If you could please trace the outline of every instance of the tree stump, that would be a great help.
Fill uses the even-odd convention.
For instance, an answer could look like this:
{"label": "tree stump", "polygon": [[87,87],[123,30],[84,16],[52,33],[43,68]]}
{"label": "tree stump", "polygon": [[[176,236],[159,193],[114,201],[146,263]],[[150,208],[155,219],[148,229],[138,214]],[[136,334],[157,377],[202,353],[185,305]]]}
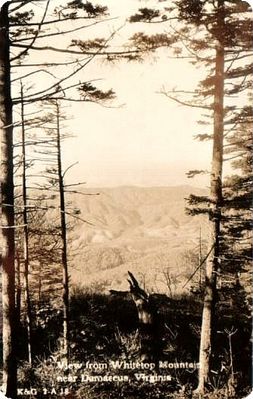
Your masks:
{"label": "tree stump", "polygon": [[131,272],[128,272],[129,277],[128,281],[130,285],[130,292],[133,300],[137,309],[139,325],[138,329],[139,329],[140,344],[141,348],[140,358],[142,362],[154,362],[157,364],[159,358],[161,343],[159,337],[159,329],[157,323],[157,313],[153,302],[151,297],[140,287],[138,282]]}

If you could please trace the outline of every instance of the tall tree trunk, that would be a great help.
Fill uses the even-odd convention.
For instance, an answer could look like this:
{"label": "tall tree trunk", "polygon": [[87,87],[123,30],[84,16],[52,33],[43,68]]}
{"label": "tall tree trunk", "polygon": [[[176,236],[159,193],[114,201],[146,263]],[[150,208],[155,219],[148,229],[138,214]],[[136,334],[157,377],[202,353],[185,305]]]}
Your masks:
{"label": "tall tree trunk", "polygon": [[42,295],[42,280],[41,265],[40,266],[38,277],[38,302],[39,306],[41,305]]}
{"label": "tall tree trunk", "polygon": [[212,352],[211,341],[213,331],[212,329],[216,292],[216,277],[219,264],[220,250],[220,230],[221,216],[222,194],[222,177],[223,155],[224,116],[224,47],[222,41],[222,36],[224,33],[224,0],[218,0],[217,28],[218,27],[216,50],[215,84],[214,93],[214,121],[213,144],[212,166],[210,188],[211,209],[210,210],[211,230],[210,234],[212,250],[206,264],[206,275],[204,301],[202,320],[199,361],[200,366],[199,371],[199,380],[197,392],[204,392],[206,383],[209,375],[210,363],[210,357]]}
{"label": "tall tree trunk", "polygon": [[16,309],[17,325],[20,325],[21,313],[21,297],[22,293],[21,284],[21,265],[19,252],[17,249],[16,254]]}
{"label": "tall tree trunk", "polygon": [[2,291],[3,329],[3,387],[4,393],[7,397],[16,398],[17,380],[15,341],[15,258],[14,221],[14,196],[13,173],[13,138],[12,115],[12,104],[10,88],[10,70],[9,47],[9,37],[8,2],[3,5],[0,12],[0,123],[1,145],[1,192],[2,212],[1,225],[3,226],[1,235],[2,277]]}
{"label": "tall tree trunk", "polygon": [[67,247],[67,231],[66,227],[65,206],[64,184],[62,168],[61,151],[60,119],[60,113],[59,104],[56,102],[57,134],[57,147],[58,169],[59,190],[60,196],[61,227],[62,251],[62,259],[63,281],[63,353],[64,357],[68,360],[69,352],[69,279],[68,270]]}
{"label": "tall tree trunk", "polygon": [[25,135],[25,129],[23,93],[23,86],[21,81],[21,108],[22,140],[22,187],[23,209],[23,225],[24,223],[23,232],[23,237],[24,243],[23,247],[24,257],[24,285],[25,299],[26,313],[27,335],[27,349],[28,361],[31,366],[32,364],[32,316],[30,295],[29,282],[29,232],[28,228],[27,205],[27,197],[26,174],[26,158]]}
{"label": "tall tree trunk", "polygon": [[202,264],[201,266],[202,260],[202,239],[201,228],[200,226],[199,237],[199,257],[198,261],[199,263],[199,289],[201,293],[202,285]]}

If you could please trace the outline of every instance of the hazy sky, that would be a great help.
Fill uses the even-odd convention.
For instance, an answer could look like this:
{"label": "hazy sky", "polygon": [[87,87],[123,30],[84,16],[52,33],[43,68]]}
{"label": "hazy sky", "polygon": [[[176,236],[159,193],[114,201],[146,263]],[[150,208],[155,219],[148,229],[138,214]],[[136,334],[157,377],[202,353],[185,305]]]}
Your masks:
{"label": "hazy sky", "polygon": [[[74,162],[79,163],[68,172],[68,181],[79,180],[86,181],[88,186],[137,185],[151,186],[156,185],[171,185],[190,184],[207,186],[209,178],[206,176],[188,180],[185,174],[189,169],[210,169],[211,155],[211,143],[201,143],[193,139],[194,134],[202,133],[201,126],[197,125],[196,121],[201,118],[201,110],[183,107],[159,93],[163,86],[169,89],[177,87],[186,90],[193,89],[200,78],[204,76],[204,71],[200,70],[183,60],[169,60],[167,51],[162,51],[154,57],[149,57],[142,63],[131,63],[121,62],[114,64],[103,63],[98,61],[93,62],[78,75],[78,80],[102,79],[97,85],[106,89],[112,88],[117,93],[117,98],[113,103],[114,108],[104,108],[98,105],[86,103],[71,103],[66,112],[73,118],[67,122],[68,130],[76,136],[68,140],[63,147],[63,160],[66,167]],[[107,4],[113,16],[122,16],[115,20],[93,28],[93,35],[98,37],[104,34],[108,36],[113,29],[121,25],[128,13],[146,3],[135,0],[125,0],[121,2],[117,0],[105,0],[98,2]],[[129,34],[129,28],[121,28],[117,39],[122,42]],[[35,51],[33,55],[37,61],[46,55]],[[130,28],[136,31],[141,30],[144,26],[136,24]],[[47,79],[44,75],[40,84],[47,85]],[[78,35],[86,39],[90,31]],[[63,47],[62,37],[56,44]]]}
{"label": "hazy sky", "polygon": [[[75,141],[66,143],[64,156],[66,163],[71,163],[73,151],[79,163],[71,172],[73,178],[76,173],[90,185],[147,185],[208,184],[208,177],[192,180],[187,179],[185,173],[190,169],[204,168],[209,169],[211,153],[210,143],[199,143],[193,140],[193,135],[201,131],[196,121],[200,116],[199,110],[183,107],[166,98],[159,92],[163,86],[170,88],[178,86],[188,89],[198,82],[200,71],[191,65],[181,60],[172,60],[167,57],[168,52],[160,52],[160,56],[148,57],[144,63],[130,63],[120,62],[114,65],[95,62],[83,73],[93,78],[102,77],[104,88],[113,88],[118,96],[115,105],[124,105],[114,109],[108,109],[92,104],[83,104],[75,105],[75,110],[70,110],[75,119],[71,125],[77,137]],[[108,5],[112,15],[126,17],[144,4],[135,0],[126,0],[122,2],[113,0],[102,2]],[[120,26],[120,21],[116,20],[102,28],[110,32],[115,27]],[[119,33],[119,40],[124,40],[129,33],[128,28],[123,28]],[[130,26],[136,31],[142,30],[143,25]]]}
{"label": "hazy sky", "polygon": [[149,185],[170,185],[191,183],[184,175],[189,169],[204,168],[209,168],[211,151],[210,144],[199,143],[193,140],[193,135],[201,131],[196,122],[200,114],[194,109],[181,107],[158,93],[163,85],[170,87],[183,82],[187,83],[193,80],[190,66],[184,65],[179,61],[167,61],[165,56],[155,62],[148,61],[143,64],[121,64],[106,68],[93,65],[92,70],[95,76],[105,76],[105,86],[113,88],[117,94],[117,99],[114,103],[125,104],[118,108],[112,109],[105,108],[92,104],[80,104],[75,106],[75,110],[70,110],[75,119],[68,124],[77,136],[72,142],[66,143],[64,156],[65,162],[70,163],[74,152],[79,164],[72,172],[79,170],[89,184],[96,185],[134,184]]}

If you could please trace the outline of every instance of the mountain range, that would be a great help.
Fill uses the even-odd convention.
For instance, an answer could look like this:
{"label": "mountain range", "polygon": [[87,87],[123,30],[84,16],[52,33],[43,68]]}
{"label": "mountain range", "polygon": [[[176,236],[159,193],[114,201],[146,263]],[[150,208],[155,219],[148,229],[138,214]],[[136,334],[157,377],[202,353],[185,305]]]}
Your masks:
{"label": "mountain range", "polygon": [[135,275],[142,286],[149,291],[166,292],[170,289],[176,293],[182,291],[182,286],[195,266],[198,258],[200,235],[203,243],[207,242],[208,222],[204,216],[190,216],[185,213],[186,199],[190,194],[205,195],[208,190],[189,186],[176,186],[172,187],[119,187],[88,190],[82,194],[88,195],[76,195],[74,202],[79,209],[81,218],[89,223],[79,222],[71,235],[70,253],[71,257],[71,267],[70,272],[72,284],[95,287],[106,290],[110,289],[123,290],[128,289],[127,273],[128,269]]}

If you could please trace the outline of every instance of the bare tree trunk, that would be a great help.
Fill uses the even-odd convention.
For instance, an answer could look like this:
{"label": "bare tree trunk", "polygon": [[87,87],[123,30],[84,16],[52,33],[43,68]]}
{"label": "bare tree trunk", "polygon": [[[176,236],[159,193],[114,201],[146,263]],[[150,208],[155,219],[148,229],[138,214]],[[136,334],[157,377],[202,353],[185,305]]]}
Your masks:
{"label": "bare tree trunk", "polygon": [[4,393],[7,397],[16,398],[17,382],[16,356],[15,345],[15,251],[14,228],[14,196],[13,173],[13,138],[12,115],[12,103],[10,89],[10,70],[9,47],[9,31],[8,8],[9,3],[5,3],[2,7],[0,13],[0,123],[1,145],[1,191],[2,213],[1,221],[2,229],[1,240],[2,272],[2,293],[3,325],[3,389]]}
{"label": "bare tree trunk", "polygon": [[63,281],[63,353],[66,359],[68,359],[69,353],[69,279],[68,270],[67,247],[67,231],[66,227],[65,206],[64,185],[62,168],[61,151],[60,121],[60,112],[59,105],[56,101],[57,134],[57,147],[58,169],[59,188],[60,198],[61,226],[62,250],[62,259]]}
{"label": "bare tree trunk", "polygon": [[199,260],[198,258],[199,264],[199,289],[201,293],[202,285],[202,264],[201,266],[202,260],[202,241],[201,228],[200,226],[199,239]]}
{"label": "bare tree trunk", "polygon": [[20,325],[21,313],[21,295],[22,291],[21,286],[21,265],[19,253],[20,252],[16,251],[16,265],[17,263],[16,272],[16,309],[17,325]]}
{"label": "bare tree trunk", "polygon": [[223,155],[224,114],[224,47],[222,43],[222,38],[224,22],[224,0],[218,0],[218,26],[220,38],[217,38],[216,51],[216,59],[214,105],[214,121],[213,148],[210,195],[211,203],[211,212],[210,216],[211,222],[211,240],[212,250],[206,265],[206,275],[204,301],[202,320],[199,361],[200,365],[199,372],[199,380],[197,392],[204,392],[209,373],[210,365],[210,358],[212,350],[211,344],[212,332],[212,325],[213,321],[216,292],[216,276],[219,264],[220,248],[220,228],[221,216],[222,194],[222,177]]}
{"label": "bare tree trunk", "polygon": [[40,266],[38,278],[38,302],[39,306],[41,305],[42,295],[42,279],[41,268],[41,264]]}
{"label": "bare tree trunk", "polygon": [[28,228],[27,205],[27,198],[26,175],[26,158],[25,135],[24,107],[23,96],[23,86],[21,81],[21,108],[22,140],[22,187],[23,209],[23,225],[24,223],[23,231],[24,247],[23,245],[24,257],[24,284],[25,300],[26,312],[27,334],[27,347],[28,361],[31,366],[32,364],[32,316],[30,295],[29,282],[29,232]]}

